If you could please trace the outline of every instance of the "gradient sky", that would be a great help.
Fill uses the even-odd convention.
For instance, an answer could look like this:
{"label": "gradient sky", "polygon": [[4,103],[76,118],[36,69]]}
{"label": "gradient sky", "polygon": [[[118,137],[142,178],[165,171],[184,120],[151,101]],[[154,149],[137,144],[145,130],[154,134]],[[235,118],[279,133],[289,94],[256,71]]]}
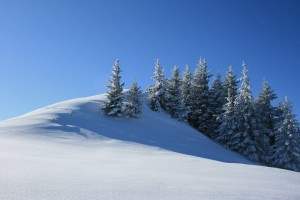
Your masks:
{"label": "gradient sky", "polygon": [[187,63],[193,71],[201,55],[207,59],[208,67],[212,74],[220,73],[224,74],[231,64],[236,74],[240,77],[242,60],[247,63],[254,96],[259,92],[263,77],[267,79],[281,101],[287,94],[294,105],[295,111],[299,120],[300,109],[300,1],[284,0],[279,1],[247,0],[178,0],[174,1],[148,0],[109,0],[105,1],[97,0],[83,0],[79,1],[71,0],[0,0],[0,119],[7,119],[59,101],[104,93],[114,60],[118,58],[123,71],[122,78],[128,88],[135,77],[144,90],[152,82],[151,77],[153,73],[155,60],[159,57],[168,77],[172,67],[177,64],[182,71]]}

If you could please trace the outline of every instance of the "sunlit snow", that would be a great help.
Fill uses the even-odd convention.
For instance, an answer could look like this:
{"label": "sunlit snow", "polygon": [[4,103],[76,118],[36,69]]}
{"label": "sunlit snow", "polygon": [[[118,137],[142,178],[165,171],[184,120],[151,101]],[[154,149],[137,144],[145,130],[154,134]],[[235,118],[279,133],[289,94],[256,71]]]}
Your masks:
{"label": "sunlit snow", "polygon": [[249,162],[237,154],[227,150],[204,136],[186,124],[172,119],[165,113],[157,113],[150,110],[145,106],[141,119],[126,119],[105,117],[100,111],[100,103],[105,99],[105,95],[91,97],[71,100],[46,107],[17,118],[0,122],[0,199],[7,200],[48,200],[52,199],[83,200],[115,199],[130,200],[154,200],[245,199],[300,199],[300,173],[262,166]]}

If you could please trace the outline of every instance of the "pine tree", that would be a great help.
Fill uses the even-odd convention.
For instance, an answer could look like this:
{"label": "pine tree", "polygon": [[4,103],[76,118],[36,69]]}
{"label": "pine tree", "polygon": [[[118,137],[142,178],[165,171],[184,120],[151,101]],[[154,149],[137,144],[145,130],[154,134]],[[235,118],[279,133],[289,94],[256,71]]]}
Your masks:
{"label": "pine tree", "polygon": [[238,92],[237,93],[238,89],[238,81],[236,77],[236,75],[234,75],[232,67],[233,66],[229,66],[229,69],[227,73],[226,74],[225,80],[224,82],[224,86],[225,90],[227,93],[226,95],[234,101]]}
{"label": "pine tree", "polygon": [[106,115],[111,116],[121,116],[123,115],[122,111],[123,103],[124,98],[122,93],[123,91],[123,89],[124,83],[121,83],[121,75],[120,77],[121,70],[119,66],[119,60],[116,60],[114,65],[112,71],[111,79],[108,81],[112,84],[106,87],[109,89],[106,102],[104,102],[102,109]]}
{"label": "pine tree", "polygon": [[209,104],[211,113],[211,117],[209,123],[208,121],[209,132],[208,136],[215,139],[218,135],[218,129],[221,124],[221,122],[219,118],[223,112],[223,106],[225,105],[226,101],[226,93],[224,89],[224,85],[222,81],[222,77],[219,73],[216,78],[213,82],[210,90],[209,91]]}
{"label": "pine tree", "polygon": [[266,80],[263,80],[262,89],[258,96],[258,97],[256,101],[257,111],[256,113],[259,125],[259,128],[262,134],[260,138],[261,142],[260,144],[261,146],[264,150],[265,155],[260,155],[261,159],[261,162],[268,163],[269,163],[270,153],[270,146],[272,146],[273,145],[275,141],[275,137],[273,133],[275,124],[274,118],[276,112],[274,107],[272,106],[271,101],[272,101],[277,98],[276,94],[274,92],[271,88]]}
{"label": "pine tree", "polygon": [[155,66],[155,70],[153,78],[156,81],[154,85],[151,85],[148,89],[148,99],[150,108],[154,111],[161,111],[162,108],[165,109],[165,101],[166,103],[165,97],[166,83],[164,75],[164,69],[160,65],[159,59],[157,59]]}
{"label": "pine tree", "polygon": [[245,156],[249,159],[253,161],[258,161],[258,155],[259,153],[258,146],[256,143],[256,139],[260,136],[257,128],[257,124],[255,116],[256,112],[255,106],[253,100],[251,89],[249,82],[248,73],[245,63],[243,63],[242,79],[241,87],[239,88],[239,92],[234,102],[234,112],[236,124],[236,131],[233,135],[230,142],[229,147]]}
{"label": "pine tree", "polygon": [[286,98],[281,107],[282,111],[281,120],[276,124],[275,129],[275,143],[273,147],[273,154],[272,158],[274,166],[278,167],[292,170],[296,171],[300,171],[300,139],[299,124],[296,117],[293,113],[293,108],[291,102]]}
{"label": "pine tree", "polygon": [[236,76],[233,72],[232,67],[230,66],[228,71],[226,74],[224,85],[224,89],[226,94],[226,102],[224,106],[223,107],[223,112],[218,119],[220,124],[218,131],[218,135],[216,138],[217,141],[222,144],[226,147],[228,148],[232,146],[231,141],[233,136],[237,131],[237,120],[234,111],[234,102],[236,98],[237,92],[237,88],[238,82]]}
{"label": "pine tree", "polygon": [[168,83],[166,95],[166,101],[167,99],[166,106],[167,110],[171,115],[171,117],[176,119],[181,120],[185,118],[185,110],[183,105],[183,101],[181,89],[181,81],[180,74],[179,70],[177,66],[175,66],[172,71],[172,76]]}
{"label": "pine tree", "polygon": [[140,88],[138,85],[136,80],[135,79],[131,86],[129,91],[127,92],[126,99],[127,100],[124,106],[124,115],[131,118],[138,118],[142,113],[142,92]]}
{"label": "pine tree", "polygon": [[191,99],[190,104],[191,112],[189,113],[188,120],[191,125],[195,127],[201,132],[205,134],[208,134],[208,128],[207,124],[209,120],[210,116],[209,105],[209,87],[208,85],[210,76],[211,76],[207,70],[207,66],[205,60],[200,59],[198,66],[195,71],[192,81],[191,86],[191,95],[190,93]]}
{"label": "pine tree", "polygon": [[191,73],[188,65],[187,64],[183,75],[182,84],[182,93],[183,103],[187,110],[189,110],[190,104],[191,85],[192,79],[192,73]]}

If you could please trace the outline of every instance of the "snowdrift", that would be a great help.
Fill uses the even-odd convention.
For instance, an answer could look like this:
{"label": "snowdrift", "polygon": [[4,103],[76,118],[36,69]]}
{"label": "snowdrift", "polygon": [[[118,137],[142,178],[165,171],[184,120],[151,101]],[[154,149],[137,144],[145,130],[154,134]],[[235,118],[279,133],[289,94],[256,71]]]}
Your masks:
{"label": "snowdrift", "polygon": [[119,199],[247,199],[300,199],[300,173],[261,166],[252,163],[235,153],[227,150],[212,141],[185,123],[174,120],[165,113],[157,113],[144,106],[142,118],[136,119],[109,118],[100,113],[100,103],[106,99],[105,94],[91,97],[70,100],[45,107],[19,117],[0,122],[0,199]]}

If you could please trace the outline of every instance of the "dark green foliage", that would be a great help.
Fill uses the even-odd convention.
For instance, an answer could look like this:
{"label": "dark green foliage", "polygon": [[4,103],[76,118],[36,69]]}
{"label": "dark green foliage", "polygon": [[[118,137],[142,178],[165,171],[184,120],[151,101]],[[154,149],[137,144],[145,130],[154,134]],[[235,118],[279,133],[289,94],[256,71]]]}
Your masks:
{"label": "dark green foliage", "polygon": [[172,76],[168,83],[166,94],[166,108],[169,113],[170,113],[171,117],[179,120],[183,120],[185,117],[185,109],[183,105],[183,101],[181,89],[181,81],[179,69],[175,66],[172,71]]}
{"label": "dark green foliage", "polygon": [[216,136],[216,140],[220,143],[229,148],[229,142],[233,136],[234,133],[237,132],[237,122],[235,119],[234,106],[234,102],[236,98],[237,92],[237,86],[238,82],[235,75],[234,74],[231,66],[230,66],[225,78],[224,86],[224,90],[226,97],[226,102],[223,107],[223,113],[219,116],[218,120],[220,124],[218,131],[218,135]]}
{"label": "dark green foliage", "polygon": [[189,110],[191,98],[191,87],[192,77],[193,79],[192,73],[191,73],[189,68],[187,64],[183,75],[183,76],[181,88],[182,92],[183,103],[186,108],[186,110]]}
{"label": "dark green foliage", "polygon": [[208,124],[209,119],[211,116],[209,108],[209,87],[208,85],[210,76],[211,76],[207,70],[207,66],[205,60],[200,59],[198,67],[197,67],[193,76],[191,87],[191,91],[190,98],[191,96],[190,105],[190,109],[191,111],[188,116],[188,120],[190,124],[196,128],[201,132],[205,134],[208,134],[209,129]]}
{"label": "dark green foliage", "polygon": [[121,75],[120,77],[121,70],[119,66],[119,60],[116,60],[116,61],[113,67],[112,72],[111,78],[109,81],[111,85],[110,85],[106,87],[110,90],[107,93],[107,100],[104,104],[102,108],[102,109],[106,115],[111,116],[123,116],[122,110],[123,104],[123,98],[124,100],[123,93],[122,95],[124,83],[121,83]]}
{"label": "dark green foliage", "polygon": [[223,108],[226,102],[226,94],[222,80],[222,77],[219,73],[214,81],[213,81],[211,89],[209,91],[209,103],[211,115],[208,124],[208,136],[215,139],[218,135],[218,131],[220,124],[221,126],[221,120],[220,122],[219,118],[222,114],[224,112]]}
{"label": "dark green foliage", "polygon": [[261,132],[263,140],[260,141],[260,143],[261,147],[264,151],[260,153],[260,158],[261,162],[268,163],[270,162],[270,147],[275,144],[275,139],[274,130],[275,122],[274,118],[276,111],[274,107],[272,106],[271,102],[278,97],[276,95],[269,85],[267,81],[264,80],[262,85],[262,89],[258,96],[257,100],[256,101],[257,112],[256,113],[256,117],[258,121],[259,129]]}
{"label": "dark green foliage", "polygon": [[281,105],[281,117],[275,127],[275,143],[272,148],[272,153],[273,153],[272,157],[273,165],[277,167],[288,169],[296,171],[300,171],[300,139],[299,124],[297,120],[295,115],[293,114],[293,110],[291,102],[286,98],[284,102]]}
{"label": "dark green foliage", "polygon": [[124,104],[124,114],[126,117],[133,118],[138,118],[142,113],[142,92],[138,86],[137,83],[136,79],[132,84],[129,91],[127,93],[126,97],[126,101]]}
{"label": "dark green foliage", "polygon": [[249,85],[248,71],[245,64],[243,62],[242,81],[240,89],[239,87],[239,92],[234,102],[234,116],[233,120],[236,127],[234,127],[234,132],[230,140],[228,145],[231,149],[236,151],[240,153],[249,159],[253,161],[258,161],[258,147],[256,143],[257,138],[261,135],[257,128],[256,111],[253,100],[250,83]]}
{"label": "dark green foliage", "polygon": [[154,85],[152,85],[147,89],[148,91],[148,101],[150,109],[151,109],[154,111],[161,111],[161,109],[165,109],[165,105],[166,101],[165,97],[166,83],[164,75],[164,70],[160,65],[159,59],[157,59],[155,66],[155,70],[153,78],[156,81]]}

